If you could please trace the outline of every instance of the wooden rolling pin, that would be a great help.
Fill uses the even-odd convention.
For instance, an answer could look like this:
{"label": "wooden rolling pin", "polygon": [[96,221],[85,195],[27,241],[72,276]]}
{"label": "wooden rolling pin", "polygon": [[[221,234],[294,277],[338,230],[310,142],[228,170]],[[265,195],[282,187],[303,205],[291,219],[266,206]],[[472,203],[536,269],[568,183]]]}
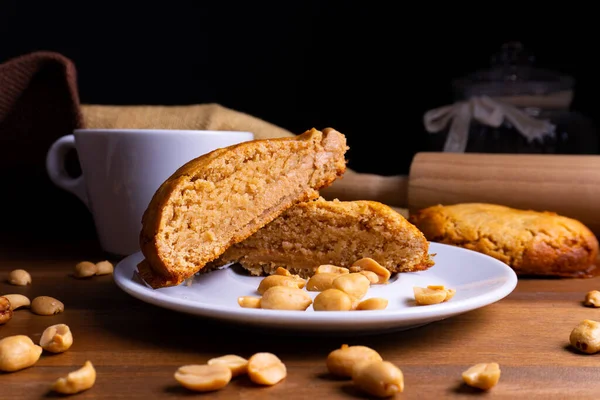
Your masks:
{"label": "wooden rolling pin", "polygon": [[341,200],[374,200],[396,207],[406,208],[410,212],[436,204],[452,204],[468,202],[485,202],[505,205],[516,208],[553,211],[559,214],[577,219],[588,226],[596,235],[600,237],[600,156],[590,155],[546,155],[455,153],[432,152],[428,153],[419,153],[414,157],[408,176],[395,176],[387,177],[351,172],[322,192],[325,198],[337,197]]}

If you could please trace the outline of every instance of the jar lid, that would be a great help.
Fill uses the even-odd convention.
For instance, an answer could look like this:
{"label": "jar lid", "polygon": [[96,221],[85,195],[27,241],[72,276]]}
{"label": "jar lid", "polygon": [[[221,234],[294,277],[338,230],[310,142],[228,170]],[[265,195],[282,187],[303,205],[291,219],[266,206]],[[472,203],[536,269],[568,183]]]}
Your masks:
{"label": "jar lid", "polygon": [[520,42],[511,42],[503,45],[498,53],[492,56],[490,69],[480,70],[461,78],[454,80],[452,84],[455,97],[459,100],[465,100],[475,96],[483,96],[498,97],[524,95],[533,95],[538,96],[573,89],[575,81],[573,77],[549,70],[536,68],[533,66],[534,58]]}

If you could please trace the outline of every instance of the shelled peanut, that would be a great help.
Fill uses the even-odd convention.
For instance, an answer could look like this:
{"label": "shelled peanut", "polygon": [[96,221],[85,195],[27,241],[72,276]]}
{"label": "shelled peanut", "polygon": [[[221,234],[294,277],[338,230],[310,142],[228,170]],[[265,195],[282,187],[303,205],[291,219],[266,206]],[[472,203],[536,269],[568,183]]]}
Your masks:
{"label": "shelled peanut", "polygon": [[413,287],[415,301],[417,305],[431,305],[449,301],[455,294],[457,292],[453,289],[448,289],[441,285],[430,285],[425,288],[421,287]]}
{"label": "shelled peanut", "polygon": [[88,390],[94,386],[96,379],[96,371],[92,363],[88,359],[82,367],[74,371],[70,372],[67,376],[58,378],[51,387],[52,391],[65,395],[70,395],[82,392]]}
{"label": "shelled peanut", "polygon": [[[389,271],[371,258],[363,258],[354,262],[350,269],[329,264],[320,265],[316,268],[315,273],[307,281],[283,268],[277,268],[274,274],[263,278],[256,291],[262,297],[250,296],[242,296],[238,298],[238,304],[245,308],[257,308],[281,310],[295,310],[302,311],[306,310],[312,305],[314,311],[380,310],[387,308],[388,300],[381,298],[371,298],[363,300],[371,285],[387,283],[391,275]],[[313,300],[307,292],[319,292]]]}
{"label": "shelled peanut", "polygon": [[40,346],[45,350],[52,353],[62,353],[69,349],[73,343],[73,337],[68,325],[62,324],[58,324],[47,327],[44,331],[40,339]]}
{"label": "shelled peanut", "polygon": [[600,307],[600,291],[596,290],[592,290],[587,293],[584,300],[584,305],[588,306],[589,307],[593,307],[597,308]]}
{"label": "shelled peanut", "polygon": [[585,319],[578,324],[572,331],[569,338],[570,344],[582,353],[587,354],[595,354],[600,352],[600,322],[593,320]]}
{"label": "shelled peanut", "polygon": [[17,269],[10,272],[7,280],[9,284],[17,286],[26,286],[32,284],[32,279],[30,273],[23,269]]}
{"label": "shelled peanut", "polygon": [[33,342],[28,336],[22,335],[15,335],[6,337],[0,340],[0,371],[8,372],[12,372],[33,366],[39,359],[43,351],[41,347],[33,343]]}
{"label": "shelled peanut", "polygon": [[10,302],[10,309],[13,310],[13,311],[23,307],[28,307],[32,304],[28,297],[25,296],[20,294],[6,294],[1,296],[4,297]]}
{"label": "shelled peanut", "polygon": [[462,373],[463,381],[468,385],[483,390],[489,390],[497,384],[500,378],[501,372],[499,365],[496,363],[479,363],[469,368]]}

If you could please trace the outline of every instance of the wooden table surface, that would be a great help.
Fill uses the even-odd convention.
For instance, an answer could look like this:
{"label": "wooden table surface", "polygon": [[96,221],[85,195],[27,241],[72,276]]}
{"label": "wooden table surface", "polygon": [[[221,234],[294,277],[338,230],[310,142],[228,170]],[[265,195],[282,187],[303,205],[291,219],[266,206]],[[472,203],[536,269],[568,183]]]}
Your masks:
{"label": "wooden table surface", "polygon": [[[29,287],[19,287],[0,282],[0,293],[20,293],[32,298],[39,295],[54,296],[65,303],[65,312],[55,316],[37,316],[26,310],[16,310],[13,320],[0,327],[0,338],[18,334],[29,335],[36,343],[47,326],[60,323],[69,324],[74,336],[74,344],[67,352],[55,355],[44,353],[35,366],[17,372],[0,374],[0,400],[54,398],[48,390],[54,380],[82,366],[86,360],[92,361],[98,373],[94,388],[73,397],[79,399],[171,399],[202,395],[189,392],[179,386],[172,375],[180,365],[206,362],[209,358],[232,353],[247,357],[256,352],[271,352],[279,356],[289,369],[287,379],[272,387],[257,387],[244,377],[234,379],[225,389],[209,394],[209,398],[266,399],[342,399],[361,398],[348,381],[332,380],[326,374],[325,359],[329,352],[344,343],[370,346],[401,368],[405,377],[405,391],[395,397],[404,399],[471,398],[478,397],[544,399],[597,399],[600,394],[600,355],[585,355],[574,352],[568,346],[569,333],[577,323],[586,318],[600,320],[600,310],[583,307],[581,302],[587,290],[600,289],[600,278],[580,280],[520,280],[516,290],[505,299],[484,308],[408,331],[371,336],[353,337],[305,336],[244,329],[169,311],[140,302],[119,290],[109,275],[86,280],[76,280],[69,276],[76,262],[86,259],[99,262],[104,256],[94,243],[55,244],[51,250],[17,246],[3,252],[0,262],[2,282],[10,270],[21,267],[30,271],[34,283]],[[487,393],[470,389],[461,383],[461,372],[472,364],[493,361],[500,363],[502,374],[499,384]]]}

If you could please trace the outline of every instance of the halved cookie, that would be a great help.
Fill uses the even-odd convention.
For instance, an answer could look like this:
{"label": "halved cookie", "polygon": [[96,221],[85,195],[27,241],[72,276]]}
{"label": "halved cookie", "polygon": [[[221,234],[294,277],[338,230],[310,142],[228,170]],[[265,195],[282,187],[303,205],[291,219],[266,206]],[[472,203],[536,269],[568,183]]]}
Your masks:
{"label": "halved cookie", "polygon": [[345,153],[348,149],[344,135],[329,127],[321,131],[312,129],[296,137],[256,140],[219,149],[188,162],[167,179],[156,192],[143,216],[140,245],[145,258],[137,267],[141,277],[153,288],[178,285],[199,271],[209,262],[220,256],[228,247],[245,239],[270,222],[294,204],[318,197],[318,190],[329,185],[346,171]]}

